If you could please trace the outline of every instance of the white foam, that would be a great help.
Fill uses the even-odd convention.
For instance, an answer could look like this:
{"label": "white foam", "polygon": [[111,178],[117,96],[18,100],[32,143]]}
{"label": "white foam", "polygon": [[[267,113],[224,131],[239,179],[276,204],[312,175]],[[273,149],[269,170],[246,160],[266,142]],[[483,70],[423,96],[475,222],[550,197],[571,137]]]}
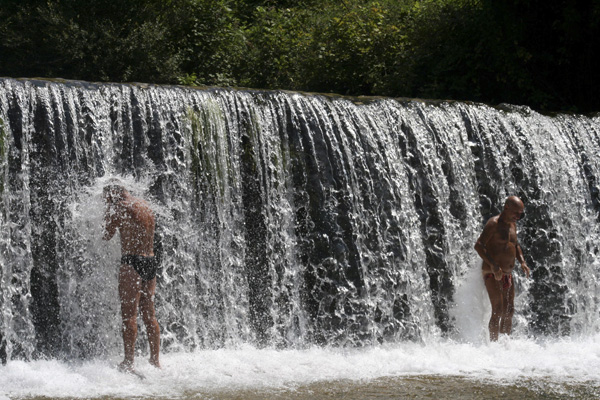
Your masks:
{"label": "white foam", "polygon": [[163,370],[156,370],[143,359],[136,360],[136,368],[148,378],[143,381],[134,376],[118,372],[114,367],[119,360],[96,360],[79,363],[55,361],[11,361],[0,369],[0,396],[17,397],[44,396],[58,398],[73,398],[159,396],[175,397],[192,392],[256,388],[288,388],[320,381],[359,380],[420,375],[448,375],[500,381],[521,380],[525,378],[542,378],[560,382],[600,382],[600,335],[583,340],[555,340],[542,342],[525,339],[503,337],[498,343],[476,345],[449,341],[433,343],[407,343],[391,346],[356,349],[338,349],[314,348],[302,350],[283,350],[246,348],[197,351],[193,353],[166,354],[162,356]]}
{"label": "white foam", "polygon": [[450,315],[454,319],[456,328],[455,339],[471,343],[482,343],[486,341],[488,336],[487,326],[491,313],[491,308],[483,282],[480,264],[471,267],[462,279],[456,284],[455,302],[450,310]]}

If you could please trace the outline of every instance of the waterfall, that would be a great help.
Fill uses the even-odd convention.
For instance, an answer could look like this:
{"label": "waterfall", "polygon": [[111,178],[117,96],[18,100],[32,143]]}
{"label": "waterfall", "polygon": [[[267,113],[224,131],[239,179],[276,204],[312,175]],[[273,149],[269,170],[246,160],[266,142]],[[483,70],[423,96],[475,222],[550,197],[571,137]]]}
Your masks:
{"label": "waterfall", "polygon": [[[223,348],[248,344],[260,347],[357,346],[466,337],[464,317],[487,300],[480,295],[481,261],[472,248],[486,220],[499,212],[506,196],[517,195],[525,201],[526,218],[518,224],[520,242],[533,273],[529,281],[516,269],[515,335],[587,335],[598,332],[599,293],[600,193],[600,118],[577,115],[542,115],[525,107],[392,99],[351,98],[272,91],[185,88],[134,84],[95,84],[86,82],[0,79],[0,354],[5,359],[48,357],[79,359],[118,353],[121,345],[117,279],[120,251],[117,240],[102,242],[102,187],[109,178],[119,177],[133,194],[149,200],[155,212],[162,251],[162,268],[158,279],[156,301],[164,351]],[[144,335],[140,335],[137,346],[144,348]],[[479,301],[469,300],[475,291]]]}

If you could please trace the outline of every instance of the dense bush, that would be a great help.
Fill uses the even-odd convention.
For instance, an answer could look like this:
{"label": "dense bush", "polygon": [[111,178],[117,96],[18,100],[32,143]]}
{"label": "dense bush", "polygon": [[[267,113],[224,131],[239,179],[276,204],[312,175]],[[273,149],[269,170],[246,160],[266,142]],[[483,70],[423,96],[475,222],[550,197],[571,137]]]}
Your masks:
{"label": "dense bush", "polygon": [[137,81],[199,85],[237,86],[327,92],[354,95],[379,95],[403,97],[446,98],[496,103],[505,102],[525,104],[544,110],[598,111],[600,107],[598,65],[595,55],[600,43],[600,2],[593,0],[570,2],[543,2],[539,0],[169,0],[24,0],[0,0],[0,76],[81,79],[95,81]]}
{"label": "dense bush", "polygon": [[105,81],[149,81],[164,82],[176,79],[180,74],[180,55],[169,39],[169,29],[148,2],[99,0],[93,1],[64,0],[60,1],[26,1],[2,0],[3,6],[0,10],[0,73],[5,76],[48,77]]}

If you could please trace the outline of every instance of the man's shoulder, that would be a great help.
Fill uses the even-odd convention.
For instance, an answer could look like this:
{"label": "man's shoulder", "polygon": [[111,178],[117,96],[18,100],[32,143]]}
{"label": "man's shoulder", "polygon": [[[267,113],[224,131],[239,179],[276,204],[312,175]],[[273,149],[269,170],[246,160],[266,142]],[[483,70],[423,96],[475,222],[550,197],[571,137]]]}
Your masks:
{"label": "man's shoulder", "polygon": [[489,218],[486,223],[484,227],[484,230],[489,232],[494,231],[496,230],[499,224],[499,216],[494,216],[490,218]]}
{"label": "man's shoulder", "polygon": [[132,197],[130,200],[130,206],[128,207],[133,208],[144,209],[149,208],[149,206],[147,202],[144,199],[136,197]]}
{"label": "man's shoulder", "polygon": [[499,219],[500,215],[496,215],[488,219],[486,225],[498,224]]}
{"label": "man's shoulder", "polygon": [[135,198],[130,208],[133,213],[140,217],[154,217],[154,214],[148,202],[143,199],[139,198]]}

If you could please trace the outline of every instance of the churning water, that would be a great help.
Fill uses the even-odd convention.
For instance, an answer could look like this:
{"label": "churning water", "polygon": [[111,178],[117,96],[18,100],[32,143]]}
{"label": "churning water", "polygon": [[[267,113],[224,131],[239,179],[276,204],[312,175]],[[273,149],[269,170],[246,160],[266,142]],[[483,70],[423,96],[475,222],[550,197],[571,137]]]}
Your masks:
{"label": "churning water", "polygon": [[[520,396],[595,397],[600,386],[599,285],[600,118],[575,115],[544,116],[524,107],[385,99],[352,99],[295,93],[0,79],[0,358],[0,398],[69,397],[261,398],[283,396],[307,398],[392,398],[406,389],[415,397],[437,387],[447,395],[465,399],[490,390]],[[102,187],[110,178],[119,177],[134,194],[148,199],[156,212],[162,260],[156,299],[161,330],[163,371],[147,366],[147,342],[140,328],[136,367],[148,376],[145,381],[116,372],[114,366],[122,355],[117,291],[118,243],[101,241]],[[516,271],[516,310],[513,337],[487,343],[489,308],[473,246],[486,219],[498,213],[505,197],[514,194],[525,200],[527,217],[518,225],[521,245],[534,275],[529,281]]]}

